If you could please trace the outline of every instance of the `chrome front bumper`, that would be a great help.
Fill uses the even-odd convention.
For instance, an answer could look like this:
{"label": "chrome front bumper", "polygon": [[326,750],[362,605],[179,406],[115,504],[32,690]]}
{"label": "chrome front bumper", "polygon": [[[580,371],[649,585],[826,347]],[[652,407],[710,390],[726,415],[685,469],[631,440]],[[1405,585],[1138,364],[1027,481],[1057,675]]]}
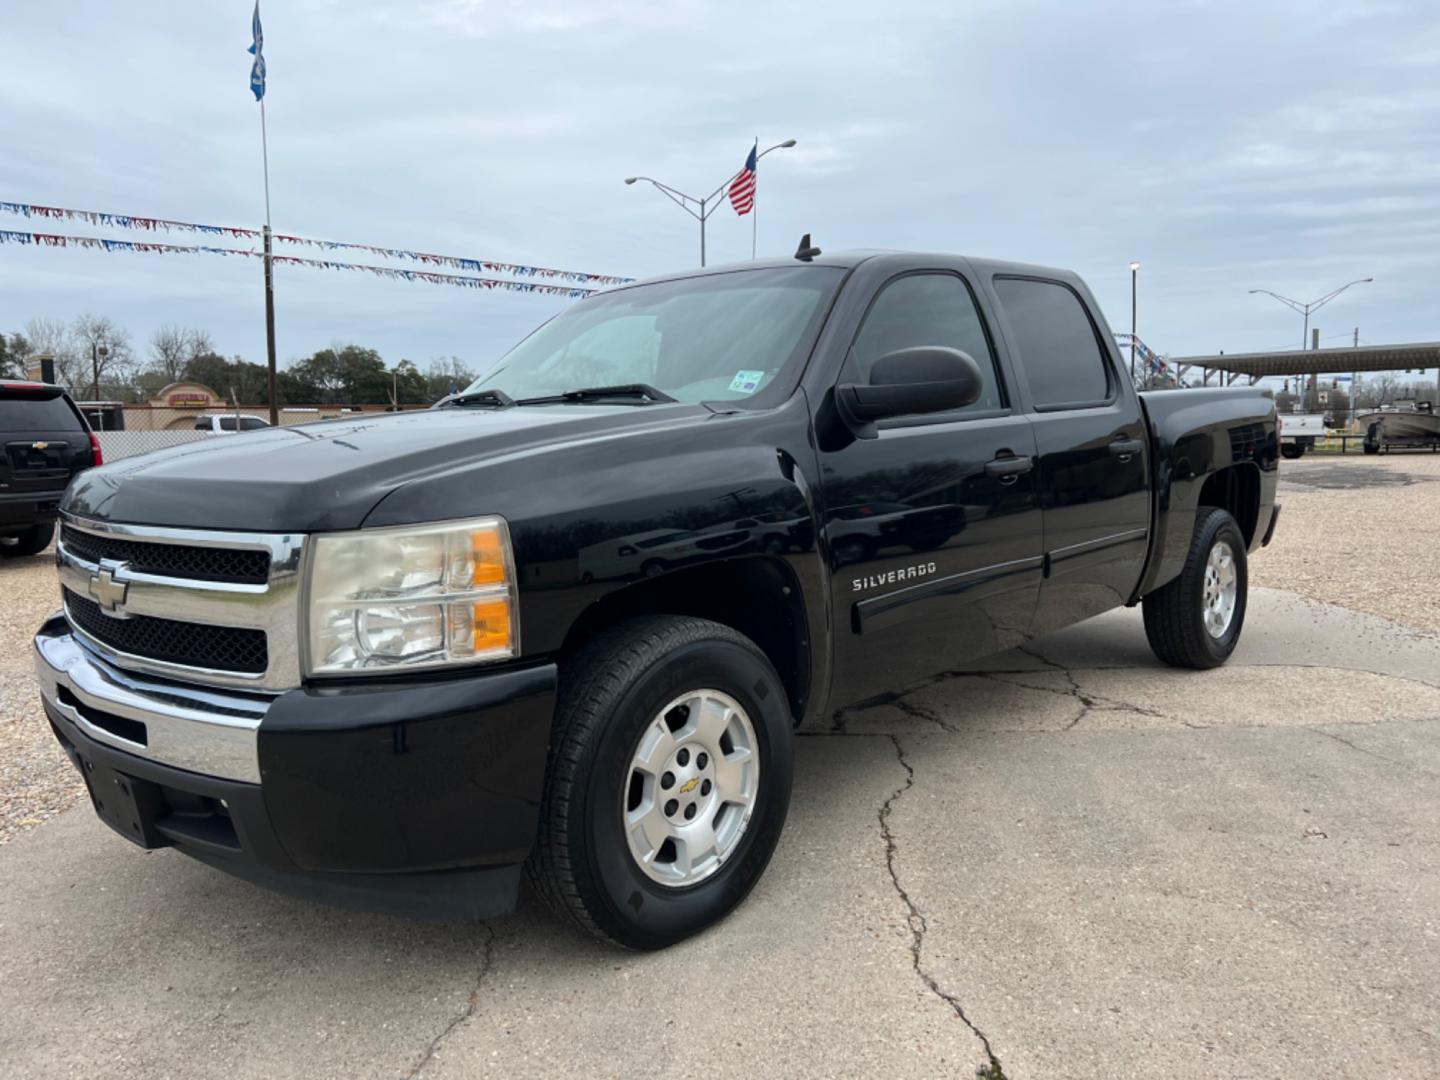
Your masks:
{"label": "chrome front bumper", "polygon": [[47,622],[34,640],[36,673],[45,701],[92,739],[141,758],[185,770],[248,783],[259,783],[258,730],[271,702],[262,695],[199,688],[133,674],[116,669],[78,641],[58,615]]}

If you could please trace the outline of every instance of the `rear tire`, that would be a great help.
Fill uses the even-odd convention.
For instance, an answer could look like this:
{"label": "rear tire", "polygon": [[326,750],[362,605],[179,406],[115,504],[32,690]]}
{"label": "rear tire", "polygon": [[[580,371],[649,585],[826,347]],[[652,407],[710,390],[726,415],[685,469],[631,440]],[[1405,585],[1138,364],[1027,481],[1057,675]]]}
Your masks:
{"label": "rear tire", "polygon": [[35,555],[46,549],[53,539],[55,528],[53,523],[37,524],[15,537],[15,543],[0,544],[0,557],[23,557]]}
{"label": "rear tire", "polygon": [[[594,935],[632,949],[660,949],[705,929],[732,911],[760,878],[775,848],[788,810],[792,765],[790,710],[784,688],[771,663],[752,641],[726,626],[694,617],[650,616],[617,625],[586,645],[564,668],[542,799],[538,843],[526,867],[528,881],[559,917]],[[712,827],[715,847],[677,857],[674,841],[660,841],[643,866],[637,851],[650,834],[650,824],[683,832],[691,821]],[[713,740],[696,729],[717,698],[737,708],[720,707],[723,716],[743,718],[752,756],[738,756],[728,733]],[[747,802],[729,802],[724,777],[737,775],[733,760],[749,762]],[[675,703],[697,693],[708,695],[706,708],[682,709]],[[658,743],[665,748],[647,761],[662,762],[647,774],[635,764]]]}
{"label": "rear tire", "polygon": [[1288,443],[1281,446],[1281,455],[1286,459],[1293,460],[1302,457],[1304,450],[1303,446]]}
{"label": "rear tire", "polygon": [[1238,643],[1245,616],[1248,581],[1245,540],[1235,519],[1220,508],[1200,507],[1190,549],[1180,575],[1142,600],[1146,636],[1156,657],[1172,666],[1199,669],[1218,667],[1228,659]]}

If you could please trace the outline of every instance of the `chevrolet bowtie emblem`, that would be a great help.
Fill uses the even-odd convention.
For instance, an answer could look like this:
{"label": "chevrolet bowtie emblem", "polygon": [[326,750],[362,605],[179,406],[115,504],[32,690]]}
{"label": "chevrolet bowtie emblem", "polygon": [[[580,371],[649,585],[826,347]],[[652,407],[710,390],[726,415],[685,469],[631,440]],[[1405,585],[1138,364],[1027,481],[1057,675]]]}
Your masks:
{"label": "chevrolet bowtie emblem", "polygon": [[38,451],[43,451],[49,448],[49,443],[45,441],[36,441],[31,444],[31,449]]}
{"label": "chevrolet bowtie emblem", "polygon": [[102,612],[115,617],[125,618],[123,607],[128,591],[128,582],[115,579],[115,574],[124,564],[113,566],[102,566],[98,572],[92,575],[89,582],[89,594],[98,604]]}

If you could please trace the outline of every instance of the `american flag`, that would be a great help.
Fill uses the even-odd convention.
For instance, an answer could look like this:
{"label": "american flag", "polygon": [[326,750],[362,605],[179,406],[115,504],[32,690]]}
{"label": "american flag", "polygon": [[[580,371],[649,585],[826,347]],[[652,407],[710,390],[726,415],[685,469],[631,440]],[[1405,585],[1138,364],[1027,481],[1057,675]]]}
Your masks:
{"label": "american flag", "polygon": [[729,198],[738,215],[744,216],[753,210],[755,199],[757,163],[756,147],[752,147],[743,169],[731,184],[728,191]]}

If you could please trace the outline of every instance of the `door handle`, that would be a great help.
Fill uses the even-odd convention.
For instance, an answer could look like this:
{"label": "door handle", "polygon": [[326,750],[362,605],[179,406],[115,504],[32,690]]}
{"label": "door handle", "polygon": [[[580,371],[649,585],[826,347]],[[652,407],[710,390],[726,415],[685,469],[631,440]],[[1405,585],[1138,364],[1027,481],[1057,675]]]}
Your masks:
{"label": "door handle", "polygon": [[1033,459],[1029,456],[1006,455],[995,458],[984,465],[984,471],[987,476],[999,479],[1001,483],[1008,484],[1014,483],[1020,475],[1030,472],[1033,467]]}
{"label": "door handle", "polygon": [[1121,458],[1122,461],[1127,460],[1132,456],[1141,452],[1145,448],[1142,440],[1135,438],[1119,438],[1109,443],[1109,451],[1111,455]]}

